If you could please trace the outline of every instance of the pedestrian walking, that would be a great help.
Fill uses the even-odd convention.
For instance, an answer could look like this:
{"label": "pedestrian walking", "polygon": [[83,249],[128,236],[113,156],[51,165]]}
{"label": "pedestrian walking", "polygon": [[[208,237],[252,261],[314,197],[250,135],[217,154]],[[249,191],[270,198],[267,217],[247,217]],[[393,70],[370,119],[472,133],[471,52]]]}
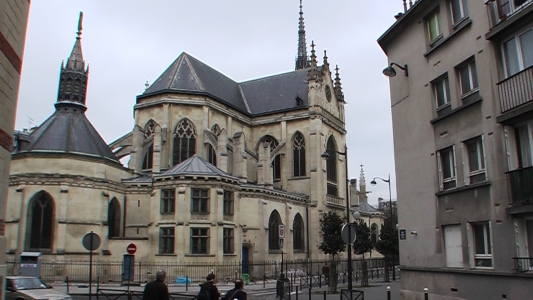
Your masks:
{"label": "pedestrian walking", "polygon": [[216,275],[211,273],[207,275],[206,280],[206,281],[201,284],[200,285],[200,291],[198,295],[197,296],[197,300],[219,300],[220,298],[220,294],[217,287],[215,283]]}
{"label": "pedestrian walking", "polygon": [[225,295],[222,300],[235,300],[233,299],[242,300],[247,300],[247,294],[246,292],[242,290],[244,285],[244,283],[241,279],[237,279],[235,282],[235,287],[231,290],[228,291]]}
{"label": "pedestrian walking", "polygon": [[164,270],[161,269],[156,272],[156,279],[153,281],[146,284],[143,294],[142,300],[169,300],[169,293],[167,285],[165,284],[166,274]]}

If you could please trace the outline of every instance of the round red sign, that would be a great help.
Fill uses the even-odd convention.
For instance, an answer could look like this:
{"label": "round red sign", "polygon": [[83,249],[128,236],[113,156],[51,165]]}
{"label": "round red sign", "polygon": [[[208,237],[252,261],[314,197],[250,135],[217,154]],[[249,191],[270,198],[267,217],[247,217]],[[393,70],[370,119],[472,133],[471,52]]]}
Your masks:
{"label": "round red sign", "polygon": [[127,249],[126,249],[129,254],[135,254],[135,253],[137,249],[136,245],[132,243],[130,243],[127,247]]}

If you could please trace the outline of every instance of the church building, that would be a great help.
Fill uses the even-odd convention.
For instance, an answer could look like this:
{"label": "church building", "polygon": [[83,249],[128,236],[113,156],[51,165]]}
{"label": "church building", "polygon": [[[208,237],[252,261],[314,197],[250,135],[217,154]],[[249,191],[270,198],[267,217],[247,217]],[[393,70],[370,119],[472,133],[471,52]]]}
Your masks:
{"label": "church building", "polygon": [[[282,252],[291,260],[317,259],[326,257],[318,248],[320,243],[319,222],[321,213],[333,210],[344,217],[347,198],[346,158],[342,155],[346,141],[344,98],[338,66],[332,72],[325,50],[322,60],[317,58],[314,42],[308,57],[302,7],[300,3],[297,57],[294,70],[248,81],[236,82],[188,53],[182,52],[143,93],[135,98],[133,129],[108,145],[84,114],[91,102],[86,96],[89,71],[82,54],[81,35],[81,13],[76,39],[71,54],[61,67],[58,95],[53,114],[36,128],[16,133],[9,185],[6,224],[8,257],[17,258],[23,251],[38,251],[49,260],[88,259],[81,241],[84,235],[91,231],[99,235],[102,242],[95,254],[98,260],[121,260],[130,242],[137,244],[136,262],[242,262],[281,259]],[[127,167],[120,163],[130,157]]]}

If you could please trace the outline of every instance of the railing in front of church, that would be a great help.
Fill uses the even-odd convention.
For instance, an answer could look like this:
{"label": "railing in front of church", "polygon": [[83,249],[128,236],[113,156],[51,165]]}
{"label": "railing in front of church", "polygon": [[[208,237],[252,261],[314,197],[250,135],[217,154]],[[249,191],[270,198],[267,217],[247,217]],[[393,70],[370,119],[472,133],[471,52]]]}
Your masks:
{"label": "railing in front of church", "polygon": [[[182,263],[174,262],[135,262],[133,283],[144,283],[154,280],[156,271],[163,268],[167,274],[167,283],[175,284],[179,277],[182,282],[186,278],[195,284],[205,281],[206,274],[215,273],[220,283],[227,283],[233,281],[236,277],[241,278],[243,273],[247,274],[250,279],[255,282],[272,281],[277,278],[281,270],[280,260],[270,260],[266,261],[250,261],[244,265],[240,262],[228,262],[224,263],[216,262],[211,263],[193,262]],[[46,283],[60,282],[83,283],[88,282],[89,261],[68,260],[60,261],[42,259],[41,279]],[[322,268],[326,263],[330,264],[332,260],[285,260],[283,265],[284,273],[287,273],[287,278],[295,277],[305,277],[309,274],[314,276],[323,275]],[[93,262],[92,268],[93,282],[108,283],[122,283],[123,261],[102,261]],[[369,276],[383,276],[385,262],[384,258],[366,258]],[[7,275],[19,275],[20,261],[7,260]],[[346,276],[347,260],[336,260],[340,281]],[[357,270],[362,271],[362,260],[351,260],[355,276]]]}

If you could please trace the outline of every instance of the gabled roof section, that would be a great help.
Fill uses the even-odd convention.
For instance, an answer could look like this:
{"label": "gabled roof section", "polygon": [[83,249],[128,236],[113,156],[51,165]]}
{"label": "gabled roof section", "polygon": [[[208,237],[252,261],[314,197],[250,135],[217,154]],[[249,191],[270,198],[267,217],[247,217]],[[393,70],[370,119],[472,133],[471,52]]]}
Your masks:
{"label": "gabled roof section", "polygon": [[310,68],[306,68],[238,83],[216,70],[184,52],[179,56],[139,98],[150,96],[155,94],[172,92],[188,94],[197,94],[209,96],[247,115],[262,115],[286,110],[303,108],[308,106],[308,91],[307,74]]}
{"label": "gabled roof section", "polygon": [[380,213],[380,211],[373,207],[373,206],[366,202],[359,202],[359,210],[360,212],[373,213]]}
{"label": "gabled roof section", "polygon": [[237,83],[223,74],[186,53],[184,51],[143,94],[142,96],[168,91],[172,91],[185,93],[202,94],[210,96],[226,104],[244,112],[249,113],[242,97]]}
{"label": "gabled roof section", "polygon": [[55,113],[51,116],[30,134],[28,142],[21,143],[19,149],[14,153],[33,152],[73,153],[84,154],[109,159],[115,162],[119,163],[119,161],[91,123],[86,117],[83,111],[75,107],[58,107]]}
{"label": "gabled roof section", "polygon": [[188,176],[223,177],[238,181],[240,179],[225,172],[206,161],[196,154],[191,157],[163,173],[154,177],[179,176]]}
{"label": "gabled roof section", "polygon": [[296,98],[298,97],[304,102],[299,106],[308,107],[308,87],[307,78],[308,68],[298,70],[244,82],[239,84],[243,92],[243,94],[252,114],[257,115],[269,113],[282,110],[292,109],[297,106]]}

